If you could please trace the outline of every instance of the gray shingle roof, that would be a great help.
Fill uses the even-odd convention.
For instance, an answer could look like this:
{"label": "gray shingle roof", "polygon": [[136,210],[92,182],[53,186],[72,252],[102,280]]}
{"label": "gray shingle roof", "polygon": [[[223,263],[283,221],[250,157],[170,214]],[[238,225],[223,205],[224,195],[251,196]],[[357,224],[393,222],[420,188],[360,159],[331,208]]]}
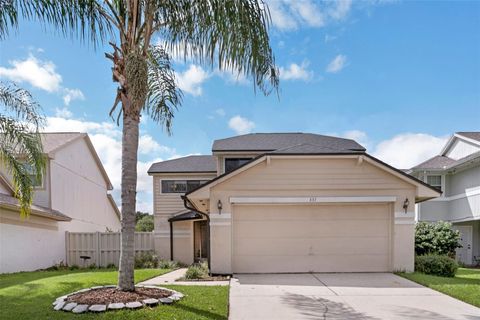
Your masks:
{"label": "gray shingle roof", "polygon": [[457,132],[457,134],[480,142],[480,132]]}
{"label": "gray shingle roof", "polygon": [[176,159],[153,163],[147,173],[179,173],[202,172],[216,172],[216,160],[214,156],[206,155],[193,155]]}
{"label": "gray shingle roof", "polygon": [[[212,149],[213,152],[229,151],[272,151],[289,148],[296,146],[304,145],[306,146],[296,149],[302,153],[308,153],[309,149],[315,149],[318,153],[334,153],[357,152],[364,152],[365,148],[353,140],[349,139],[335,137],[316,134],[304,133],[255,133],[253,134],[247,134],[224,139],[215,140]],[[305,145],[315,146],[315,148],[309,147]],[[323,152],[322,149],[326,150]]]}
{"label": "gray shingle roof", "polygon": [[412,168],[413,169],[444,169],[449,166],[455,164],[457,161],[453,159],[443,156],[438,155],[431,158],[423,162]]}
{"label": "gray shingle roof", "polygon": [[357,152],[362,153],[365,151],[353,151],[350,149],[336,149],[329,147],[310,144],[301,144],[289,147],[280,149],[270,152],[270,154],[317,154],[340,153],[348,153]]}
{"label": "gray shingle roof", "polygon": [[62,132],[60,133],[41,133],[41,137],[43,149],[44,152],[47,153],[54,151],[78,138],[86,135],[85,133],[73,132]]}
{"label": "gray shingle roof", "polygon": [[[69,221],[72,219],[67,216],[56,210],[36,205],[31,205],[31,214],[50,218],[59,221]],[[0,193],[0,206],[10,208],[17,209],[21,208],[17,199],[11,196],[6,194]]]}

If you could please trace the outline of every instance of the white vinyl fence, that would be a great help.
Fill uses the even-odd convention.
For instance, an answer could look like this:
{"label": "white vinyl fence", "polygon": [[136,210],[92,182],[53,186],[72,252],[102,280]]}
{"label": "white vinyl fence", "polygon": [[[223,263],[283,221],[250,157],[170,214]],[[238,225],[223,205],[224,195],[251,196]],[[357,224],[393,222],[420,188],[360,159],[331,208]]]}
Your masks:
{"label": "white vinyl fence", "polygon": [[[70,232],[66,231],[66,257],[68,265],[77,265],[81,267],[85,267],[94,264],[97,266],[105,267],[110,264],[118,265],[120,254],[120,233],[116,232]],[[154,251],[154,238],[152,232],[135,232],[135,253],[139,252]],[[81,256],[91,257],[88,259],[82,259]]]}

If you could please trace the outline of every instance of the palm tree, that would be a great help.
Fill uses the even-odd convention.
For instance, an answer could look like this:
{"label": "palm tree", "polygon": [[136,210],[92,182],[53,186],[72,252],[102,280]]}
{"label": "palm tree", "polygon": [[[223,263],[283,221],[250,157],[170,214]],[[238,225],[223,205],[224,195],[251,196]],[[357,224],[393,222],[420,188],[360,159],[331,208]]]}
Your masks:
{"label": "palm tree", "polygon": [[[147,115],[160,124],[170,133],[174,112],[182,103],[182,94],[175,83],[175,75],[168,52],[172,52],[194,62],[232,72],[245,74],[253,79],[254,88],[259,88],[265,95],[278,88],[279,78],[268,36],[268,30],[270,17],[267,6],[260,0],[112,0],[14,1],[25,18],[42,19],[52,23],[65,33],[69,31],[94,40],[103,39],[110,29],[115,33],[115,40],[110,43],[114,52],[105,54],[112,62],[113,81],[119,84],[110,116],[116,115],[117,123],[123,122],[122,143],[122,170],[121,189],[122,227],[118,285],[121,290],[134,291],[134,238],[136,205],[137,159],[139,136],[139,123],[142,115]],[[38,10],[39,4],[48,2],[48,10]],[[6,21],[0,17],[0,32]],[[155,35],[160,41],[153,41]]]}
{"label": "palm tree", "polygon": [[14,196],[19,200],[20,206],[20,213],[22,217],[28,216],[30,212],[30,208],[33,198],[33,186],[32,175],[37,179],[41,179],[45,169],[45,159],[43,153],[40,135],[38,131],[43,122],[43,118],[39,113],[39,106],[32,98],[29,92],[8,83],[0,83],[0,103],[4,108],[3,112],[0,112],[0,155],[1,165],[10,171],[14,188]]}

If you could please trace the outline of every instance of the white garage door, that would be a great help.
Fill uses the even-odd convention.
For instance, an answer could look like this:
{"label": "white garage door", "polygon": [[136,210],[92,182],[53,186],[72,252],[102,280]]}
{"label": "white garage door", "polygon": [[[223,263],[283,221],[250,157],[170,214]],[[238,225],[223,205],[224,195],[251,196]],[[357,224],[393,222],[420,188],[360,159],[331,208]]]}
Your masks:
{"label": "white garage door", "polygon": [[390,263],[392,222],[389,204],[343,204],[341,205],[243,205],[233,206],[233,272],[238,273],[324,272],[380,272],[391,271]]}

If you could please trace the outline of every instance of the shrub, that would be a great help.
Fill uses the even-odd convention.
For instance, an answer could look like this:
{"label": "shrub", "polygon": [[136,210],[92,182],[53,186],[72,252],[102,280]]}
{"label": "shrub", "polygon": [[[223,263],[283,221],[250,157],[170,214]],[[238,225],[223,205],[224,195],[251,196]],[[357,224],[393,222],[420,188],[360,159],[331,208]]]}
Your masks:
{"label": "shrub", "polygon": [[185,275],[185,279],[193,280],[194,279],[202,279],[208,277],[209,270],[208,269],[208,265],[204,262],[205,263],[194,264],[190,266],[187,270]]}
{"label": "shrub", "polygon": [[455,249],[461,247],[459,243],[460,237],[459,231],[452,229],[451,223],[441,221],[436,223],[419,222],[416,226],[415,231],[415,251],[417,255],[434,254],[454,256],[455,254]]}
{"label": "shrub", "polygon": [[445,255],[428,254],[426,255],[416,256],[415,261],[415,270],[422,273],[440,276],[447,277],[454,277],[456,272],[458,268],[458,265],[455,260]]}
{"label": "shrub", "polygon": [[152,252],[141,252],[136,254],[135,259],[135,268],[157,268],[158,264],[158,257]]}
{"label": "shrub", "polygon": [[71,265],[70,267],[69,265],[69,270],[71,270],[71,271],[80,269],[81,268],[77,265]]}
{"label": "shrub", "polygon": [[158,262],[158,266],[157,267],[161,269],[176,269],[180,267],[178,262],[169,260],[165,260],[163,259]]}
{"label": "shrub", "polygon": [[106,268],[109,269],[116,269],[116,265],[114,263],[110,263],[108,264],[107,264]]}

